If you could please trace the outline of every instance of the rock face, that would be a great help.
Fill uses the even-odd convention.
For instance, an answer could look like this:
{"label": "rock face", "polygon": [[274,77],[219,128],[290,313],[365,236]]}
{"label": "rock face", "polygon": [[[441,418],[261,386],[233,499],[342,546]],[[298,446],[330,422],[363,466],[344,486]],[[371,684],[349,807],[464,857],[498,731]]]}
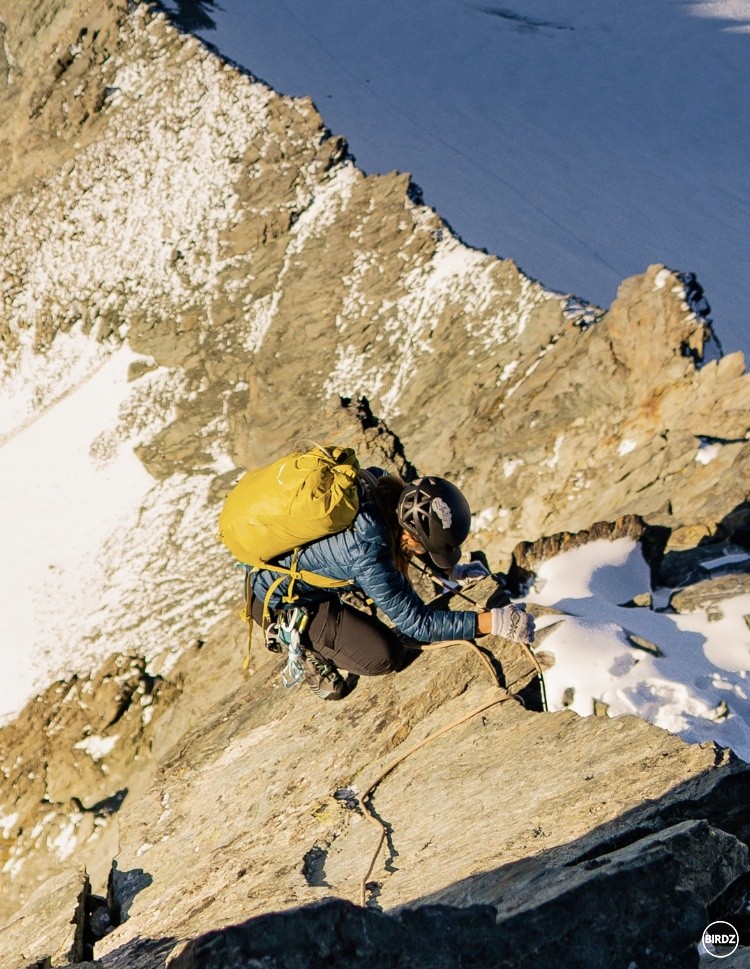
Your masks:
{"label": "rock face", "polygon": [[[92,846],[107,835],[108,821],[119,809],[128,792],[131,776],[139,761],[147,762],[153,742],[152,718],[155,701],[162,699],[168,704],[176,692],[176,684],[166,684],[146,673],[143,659],[115,656],[92,676],[54,685],[29,705],[15,723],[0,729],[0,762],[3,766],[3,838],[0,842],[0,922],[15,911],[31,891],[48,880],[51,873],[67,870],[82,844]],[[104,869],[91,868],[100,878],[109,868],[108,860]]]}
{"label": "rock face", "polygon": [[[635,717],[581,719],[573,713],[541,714],[509,699],[458,723],[468,714],[503,696],[476,655],[459,646],[425,653],[399,675],[362,681],[347,700],[327,705],[305,690],[283,691],[278,661],[255,645],[255,673],[244,683],[232,673],[242,660],[241,625],[233,619],[200,648],[185,656],[170,675],[179,692],[163,687],[154,697],[152,755],[132,764],[128,792],[99,837],[80,843],[69,856],[70,867],[83,856],[98,872],[114,861],[107,899],[115,928],[93,945],[100,969],[157,969],[174,950],[174,966],[238,967],[251,957],[290,967],[298,949],[303,967],[330,956],[342,965],[388,964],[387,947],[404,946],[399,966],[426,966],[437,942],[445,945],[445,964],[516,966],[528,963],[601,966],[603,951],[612,953],[607,965],[628,967],[638,951],[643,965],[697,965],[696,944],[714,906],[750,873],[750,769],[709,744],[693,747]],[[388,826],[388,837],[369,877],[366,910],[352,908],[378,841],[375,827],[365,823],[361,795],[396,759],[455,722],[454,727],[404,758],[373,792],[374,811]],[[506,642],[488,641],[507,681],[523,687],[535,674]],[[186,947],[180,941],[255,917],[264,919]],[[15,920],[0,935],[0,962],[5,965],[17,940]],[[344,900],[310,910],[305,906],[328,899]],[[34,929],[26,942],[42,945]]]}
{"label": "rock face", "polygon": [[[416,466],[451,473],[465,488],[485,527],[482,538],[494,554],[508,553],[517,542],[631,513],[672,528],[701,522],[711,535],[748,495],[750,385],[739,354],[699,367],[708,327],[693,310],[695,281],[659,266],[623,283],[611,309],[594,326],[576,326],[563,298],[524,276],[514,264],[464,247],[419,199],[404,175],[366,176],[356,169],[341,139],[330,136],[310,101],[286,99],[228,66],[143,6],[100,0],[29,9],[20,2],[9,4],[4,42],[16,66],[3,94],[3,184],[8,197],[0,218],[2,278],[0,305],[7,368],[12,369],[22,346],[49,347],[58,333],[76,327],[107,343],[123,340],[181,378],[175,417],[139,450],[153,475],[215,473],[216,454],[228,452],[239,467],[262,462],[320,426],[326,400],[367,397],[374,413],[386,419]],[[20,78],[39,76],[34,92]]]}
{"label": "rock face", "polygon": [[85,955],[85,902],[90,890],[88,878],[84,870],[72,866],[66,871],[45,881],[3,930],[0,951],[3,955],[3,965],[11,969],[24,969],[30,965],[51,966],[66,965],[81,962]]}
{"label": "rock face", "polygon": [[[155,653],[188,647],[227,613],[235,576],[214,536],[219,503],[244,466],[261,464],[299,442],[324,435],[363,443],[375,459],[404,472],[448,473],[465,489],[476,516],[475,541],[504,569],[516,544],[629,516],[672,530],[674,550],[747,533],[750,383],[739,355],[698,365],[709,328],[693,309],[694,281],[657,265],[623,284],[615,304],[591,326],[588,315],[567,313],[567,299],[525,276],[513,262],[466,248],[421,200],[405,174],[366,176],[356,168],[341,139],[330,135],[311,102],[283,97],[226,64],[144,4],[115,0],[47,0],[35,6],[13,0],[3,10],[7,79],[0,97],[0,383],[18,403],[20,427],[82,380],[80,338],[93,348],[91,370],[124,343],[139,353],[117,427],[104,431],[96,449],[104,463],[121,446],[134,447],[156,482],[146,504],[122,527],[138,539],[139,555],[124,562],[119,535],[101,552],[108,621],[93,617],[65,646],[91,642],[102,659],[110,651]],[[376,441],[378,425],[389,440],[386,454]],[[194,603],[191,610],[174,610],[175,601]]]}
{"label": "rock face", "polygon": [[270,966],[371,965],[428,969],[433,966],[511,969],[520,965],[601,966],[698,966],[695,940],[706,924],[704,903],[713,900],[718,887],[747,869],[747,846],[701,822],[688,822],[572,869],[547,870],[524,909],[514,897],[514,905],[496,908],[476,902],[462,909],[426,903],[417,909],[402,909],[395,918],[352,907],[342,902],[326,902],[287,914],[262,916],[241,925],[207,935],[188,945],[167,963],[173,969],[241,969],[254,963]]}
{"label": "rock face", "polygon": [[[238,958],[285,966],[289,950],[346,964],[427,965],[438,941],[449,965],[470,965],[463,940],[471,940],[477,965],[692,965],[705,919],[740,909],[748,874],[748,768],[712,745],[690,746],[641,720],[540,713],[535,667],[520,647],[488,641],[508,693],[494,685],[479,658],[461,647],[426,653],[399,675],[361,684],[339,705],[280,688],[276,664],[256,643],[252,677],[239,678],[244,630],[230,614],[238,582],[214,537],[218,505],[244,466],[259,464],[311,435],[351,440],[363,458],[412,478],[416,469],[449,474],[464,488],[477,515],[476,538],[496,563],[522,570],[599,521],[608,532],[653,539],[653,569],[671,568],[689,583],[699,543],[747,543],[750,501],[750,382],[739,354],[701,364],[709,326],[694,308],[695,281],[659,265],[623,283],[614,305],[593,324],[511,262],[464,247],[403,175],[365,176],[308,101],[282,97],[183,36],[145,4],[114,0],[9,0],[0,25],[0,374],[4,390],[24,378],[22,424],[71,387],[46,380],[53,363],[66,363],[67,336],[86,337],[101,360],[126,343],[139,354],[116,435],[134,445],[173,515],[160,533],[145,512],[134,521],[149,549],[132,587],[112,596],[107,639],[122,653],[135,635],[163,658],[178,637],[183,658],[160,668],[138,656],[114,656],[99,672],[54,685],[0,733],[1,965],[56,965],[93,955],[103,969],[175,966],[239,965]],[[413,744],[417,748],[378,784],[372,805],[389,830],[365,890],[369,908],[354,908],[378,835],[366,821],[360,794]],[[255,917],[264,919],[178,948],[178,942]],[[107,582],[119,566],[119,545],[112,543]],[[386,961],[394,943],[404,950],[401,962]]]}

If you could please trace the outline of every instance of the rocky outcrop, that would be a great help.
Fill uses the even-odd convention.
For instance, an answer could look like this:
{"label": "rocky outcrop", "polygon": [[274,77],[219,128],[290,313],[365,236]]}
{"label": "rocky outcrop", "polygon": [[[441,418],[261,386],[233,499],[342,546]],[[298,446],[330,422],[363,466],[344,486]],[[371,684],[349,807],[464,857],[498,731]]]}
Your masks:
{"label": "rocky outcrop", "polygon": [[679,612],[687,613],[702,609],[706,610],[709,620],[716,620],[722,618],[722,603],[737,596],[750,594],[750,556],[747,562],[748,572],[736,573],[701,581],[687,587],[673,594],[670,599],[670,606]]}
{"label": "rocky outcrop", "polygon": [[[235,618],[180,661],[153,699],[151,756],[132,763],[127,795],[96,837],[75,847],[68,864],[83,858],[100,873],[92,889],[106,895],[111,928],[93,948],[99,969],[157,969],[172,951],[174,966],[233,966],[234,951],[288,966],[299,940],[319,939],[304,958],[335,957],[342,965],[363,966],[393,945],[403,945],[401,966],[422,966],[439,939],[452,966],[471,943],[479,965],[515,966],[536,958],[570,966],[596,963],[606,947],[613,966],[628,966],[627,952],[654,952],[652,965],[691,965],[708,910],[748,875],[750,769],[710,744],[692,746],[635,717],[582,719],[570,712],[542,715],[511,699],[487,708],[487,703],[504,697],[477,656],[460,646],[425,653],[397,676],[361,681],[347,700],[327,705],[305,690],[283,691],[277,660],[255,644],[252,677],[240,680],[243,628]],[[364,910],[337,901],[322,910],[305,906],[331,898],[355,903],[377,842],[377,830],[365,822],[361,794],[396,760],[398,764],[375,789],[372,806],[389,831],[369,879]],[[513,644],[485,640],[511,690],[532,682],[537,672]],[[265,921],[224,933],[215,931],[257,916]],[[185,949],[180,943],[208,931],[215,934]],[[373,930],[352,948],[352,934],[372,925]],[[0,953],[7,951],[7,932],[0,932]],[[479,958],[491,950],[496,963]],[[103,873],[111,865],[108,892]]]}
{"label": "rocky outcrop", "polygon": [[660,567],[666,545],[670,536],[669,529],[657,526],[649,526],[640,516],[626,515],[613,522],[596,522],[587,528],[575,533],[564,532],[542,537],[534,542],[521,542],[514,548],[508,575],[513,591],[520,591],[532,577],[542,562],[564,552],[601,539],[610,541],[624,537],[632,538],[640,543],[645,561],[649,564],[653,586],[659,584]]}
{"label": "rocky outcrop", "polygon": [[[701,822],[687,822],[573,869],[549,869],[523,904],[517,897],[497,908],[477,901],[463,909],[433,903],[401,910],[394,918],[332,900],[285,914],[268,915],[197,939],[168,961],[169,969],[242,969],[254,960],[270,967],[294,966],[315,969],[320,965],[355,966],[373,965],[425,969],[436,966],[511,969],[523,965],[598,966],[690,967],[700,964],[695,941],[707,924],[705,907],[725,884],[747,870],[747,846]],[[503,879],[513,895],[512,871]]]}
{"label": "rocky outcrop", "polygon": [[86,872],[72,865],[67,871],[45,880],[17,913],[0,932],[0,954],[3,966],[9,969],[37,969],[81,963],[86,956],[85,935],[86,916],[85,903],[90,889]]}
{"label": "rocky outcrop", "polygon": [[13,723],[0,729],[0,806],[0,824],[4,836],[0,841],[0,922],[10,917],[37,887],[43,887],[55,873],[68,871],[74,857],[88,864],[92,875],[100,880],[109,870],[109,858],[104,868],[89,859],[89,848],[96,854],[99,841],[108,841],[109,822],[122,806],[138,765],[149,761],[154,735],[153,715],[160,702],[167,706],[177,693],[177,683],[167,684],[146,672],[144,659],[114,655],[97,673],[53,685],[29,705]]}

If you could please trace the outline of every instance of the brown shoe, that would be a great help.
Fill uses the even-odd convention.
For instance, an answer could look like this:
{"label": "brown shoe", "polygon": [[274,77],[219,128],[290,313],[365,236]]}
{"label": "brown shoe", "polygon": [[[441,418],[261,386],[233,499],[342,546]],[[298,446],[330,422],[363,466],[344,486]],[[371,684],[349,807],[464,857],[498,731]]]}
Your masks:
{"label": "brown shoe", "polygon": [[352,688],[343,677],[335,665],[312,650],[304,649],[302,659],[302,663],[306,682],[314,694],[323,700],[338,700],[348,695]]}

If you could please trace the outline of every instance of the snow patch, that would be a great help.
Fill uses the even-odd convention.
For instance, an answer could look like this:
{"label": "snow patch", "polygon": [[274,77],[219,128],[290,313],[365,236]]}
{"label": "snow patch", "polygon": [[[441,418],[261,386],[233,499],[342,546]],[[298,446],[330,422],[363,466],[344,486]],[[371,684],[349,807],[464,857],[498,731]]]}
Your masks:
{"label": "snow patch", "polygon": [[19,816],[18,811],[10,814],[6,815],[0,813],[0,832],[4,839],[8,839],[16,824]]}
{"label": "snow patch", "polygon": [[618,455],[624,456],[634,451],[637,446],[637,442],[632,439],[623,439],[618,448]]}
{"label": "snow patch", "polygon": [[506,364],[503,368],[498,379],[501,382],[505,382],[510,378],[517,368],[519,364],[519,360],[513,360]]}
{"label": "snow patch", "polygon": [[68,822],[63,825],[55,838],[49,837],[47,842],[49,849],[55,853],[62,860],[64,860],[72,855],[78,843],[76,835],[77,828],[82,818],[81,813],[70,814]]}
{"label": "snow patch", "polygon": [[695,456],[695,461],[703,465],[707,465],[717,457],[721,451],[721,444],[714,442],[713,443],[705,442],[699,446]]}
{"label": "snow patch", "polygon": [[698,17],[707,18],[715,18],[725,21],[737,21],[737,26],[724,26],[725,31],[736,33],[745,33],[750,32],[750,3],[746,0],[699,0],[699,2],[693,2],[688,5],[691,14]]}
{"label": "snow patch", "polygon": [[[155,483],[134,453],[134,447],[148,440],[174,417],[176,403],[187,394],[182,374],[162,367],[129,381],[130,365],[139,358],[126,348],[109,349],[101,364],[96,348],[88,354],[84,343],[80,349],[90,365],[69,393],[31,422],[17,426],[17,413],[12,418],[13,434],[0,445],[0,486],[4,499],[0,515],[3,542],[0,554],[0,582],[5,600],[0,617],[0,721],[17,714],[28,698],[56,679],[90,670],[115,650],[150,656],[169,648],[172,660],[218,616],[234,594],[230,555],[216,542],[216,507],[209,498],[210,476],[177,476]],[[57,356],[54,343],[50,352],[56,363],[66,359],[66,349]],[[19,378],[20,370],[9,378],[12,387]]]}
{"label": "snow patch", "polygon": [[553,454],[547,459],[540,462],[543,465],[550,468],[556,467],[559,461],[561,451],[564,440],[564,435],[558,435],[555,440],[553,447]]}
{"label": "snow patch", "polygon": [[671,269],[663,268],[656,274],[654,281],[654,289],[657,290],[663,289],[672,275]]}
{"label": "snow patch", "polygon": [[475,533],[492,526],[497,520],[500,514],[499,510],[494,507],[485,508],[471,517],[471,533]]}
{"label": "snow patch", "polygon": [[85,738],[74,745],[74,749],[81,749],[91,757],[93,761],[98,761],[104,758],[113,750],[119,739],[119,735],[115,735],[107,738],[94,735]]}
{"label": "snow patch", "polygon": [[[543,648],[555,656],[555,665],[544,674],[551,709],[569,707],[582,715],[592,715],[595,699],[608,704],[608,715],[635,714],[694,743],[710,740],[733,749],[742,758],[750,761],[750,699],[747,679],[750,665],[750,632],[744,618],[750,611],[750,595],[737,596],[721,604],[721,616],[709,619],[704,609],[689,615],[658,613],[648,609],[623,608],[620,604],[649,589],[649,571],[637,543],[627,537],[612,542],[598,541],[562,554],[540,565],[537,583],[526,600],[561,609],[566,616],[545,639]],[[631,633],[655,645],[662,656],[635,647],[628,637]]]}

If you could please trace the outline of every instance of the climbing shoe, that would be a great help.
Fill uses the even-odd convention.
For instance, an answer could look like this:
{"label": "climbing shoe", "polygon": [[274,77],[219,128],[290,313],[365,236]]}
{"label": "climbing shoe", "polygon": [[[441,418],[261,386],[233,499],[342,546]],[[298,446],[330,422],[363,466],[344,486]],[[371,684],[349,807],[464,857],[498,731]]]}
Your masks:
{"label": "climbing shoe", "polygon": [[316,696],[326,700],[340,700],[351,691],[351,687],[341,674],[337,667],[310,649],[304,649],[302,657],[302,663],[305,681]]}

